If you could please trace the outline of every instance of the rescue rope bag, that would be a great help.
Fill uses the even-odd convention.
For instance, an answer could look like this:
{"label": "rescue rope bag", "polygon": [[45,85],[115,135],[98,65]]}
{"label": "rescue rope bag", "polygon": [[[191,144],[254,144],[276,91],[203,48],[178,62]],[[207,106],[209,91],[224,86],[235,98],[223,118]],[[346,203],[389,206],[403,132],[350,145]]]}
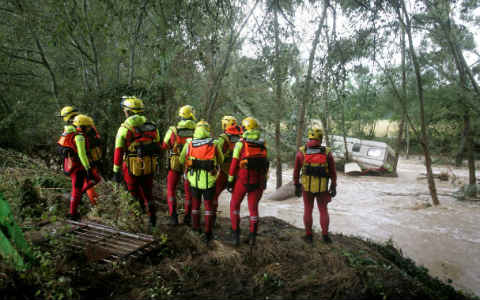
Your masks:
{"label": "rescue rope bag", "polygon": [[173,170],[180,173],[183,172],[183,168],[179,161],[180,153],[188,138],[192,138],[193,136],[194,130],[189,128],[179,128],[172,126],[170,128],[175,136],[175,142],[172,148],[169,152],[169,169]]}
{"label": "rescue rope bag", "polygon": [[69,133],[63,133],[59,139],[57,143],[59,147],[59,153],[61,157],[63,166],[63,170],[64,174],[68,176],[72,174],[75,169],[77,168],[79,161],[77,150],[75,143],[75,136],[80,133],[76,132]]}
{"label": "rescue rope bag", "polygon": [[147,122],[138,127],[130,127],[126,125],[122,125],[128,129],[130,134],[127,135],[127,150],[125,159],[129,173],[134,176],[141,176],[153,174],[157,166],[157,162],[159,151],[157,143],[155,142],[158,137],[157,127],[153,123]]}
{"label": "rescue rope bag", "polygon": [[307,146],[301,148],[302,153],[304,154],[304,163],[302,169],[302,174],[301,178],[303,187],[305,191],[314,193],[323,192],[327,191],[328,187],[329,173],[327,156],[330,150],[322,146],[314,147],[305,147]]}

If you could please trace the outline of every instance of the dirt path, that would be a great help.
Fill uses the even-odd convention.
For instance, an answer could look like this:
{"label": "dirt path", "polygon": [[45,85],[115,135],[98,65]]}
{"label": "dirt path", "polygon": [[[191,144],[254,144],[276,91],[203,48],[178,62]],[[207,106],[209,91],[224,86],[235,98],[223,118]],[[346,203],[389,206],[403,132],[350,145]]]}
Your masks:
{"label": "dirt path", "polygon": [[[382,242],[391,239],[405,254],[430,270],[430,274],[438,277],[446,282],[450,280],[455,287],[480,295],[480,202],[461,202],[450,196],[462,183],[467,181],[468,171],[464,169],[452,169],[457,178],[456,183],[436,180],[441,205],[432,208],[426,180],[417,179],[425,170],[421,160],[400,160],[398,178],[370,177],[351,177],[339,174],[337,196],[330,204],[330,231],[358,236]],[[299,227],[303,227],[303,204],[301,198],[292,198],[279,202],[262,200],[260,210],[261,216],[275,216]],[[228,215],[229,194],[224,193],[220,202],[223,213]],[[266,194],[273,192],[276,178],[271,175]],[[290,182],[292,170],[287,169],[283,175],[284,182]],[[318,211],[314,212],[314,227],[319,231]],[[434,167],[434,172],[446,171],[448,167]],[[242,215],[246,214],[248,210],[245,201],[242,205]]]}

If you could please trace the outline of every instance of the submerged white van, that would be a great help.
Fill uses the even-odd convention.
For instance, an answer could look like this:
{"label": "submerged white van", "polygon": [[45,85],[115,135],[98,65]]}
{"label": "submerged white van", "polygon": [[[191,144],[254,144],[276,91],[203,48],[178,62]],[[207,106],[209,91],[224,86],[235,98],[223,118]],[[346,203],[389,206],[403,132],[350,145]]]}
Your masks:
{"label": "submerged white van", "polygon": [[[368,140],[362,140],[357,138],[347,137],[347,147],[349,155],[349,161],[357,163],[361,169],[360,172],[371,171],[375,171],[393,174],[393,167],[395,163],[395,152],[387,143]],[[333,153],[336,161],[343,161],[345,154],[345,145],[343,136],[332,135],[329,137]]]}

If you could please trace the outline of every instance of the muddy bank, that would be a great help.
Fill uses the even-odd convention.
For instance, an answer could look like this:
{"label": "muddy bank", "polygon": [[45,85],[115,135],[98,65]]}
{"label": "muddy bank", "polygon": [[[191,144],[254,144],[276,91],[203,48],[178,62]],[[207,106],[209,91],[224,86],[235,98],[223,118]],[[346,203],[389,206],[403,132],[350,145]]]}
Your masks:
{"label": "muddy bank", "polygon": [[[163,199],[155,198],[159,205],[159,224],[154,236],[161,241],[160,247],[151,255],[144,259],[107,265],[96,262],[95,255],[81,251],[75,251],[59,240],[54,239],[35,245],[36,261],[28,271],[20,273],[14,271],[0,261],[0,299],[52,299],[56,298],[73,299],[240,299],[250,298],[259,299],[391,299],[468,299],[452,288],[429,276],[425,269],[416,267],[412,260],[406,259],[391,245],[381,245],[341,234],[332,234],[333,244],[325,244],[316,239],[313,246],[302,241],[303,230],[277,218],[262,217],[256,247],[250,248],[245,242],[238,248],[233,247],[230,241],[230,219],[219,218],[219,226],[215,230],[215,240],[208,246],[202,242],[202,237],[186,226],[170,227],[164,224],[167,219],[160,214],[167,212]],[[63,197],[68,188],[68,179],[37,163],[22,158],[21,168],[16,168],[13,162],[0,169],[0,189],[16,214],[24,216],[20,222],[27,233],[38,232],[38,221],[47,220],[61,222],[68,207],[68,197]],[[139,211],[138,205],[123,188],[110,182],[103,182],[96,187],[100,196],[97,207],[91,208],[88,201],[83,201],[81,208],[84,218],[127,231],[145,233],[147,229],[147,219]],[[31,209],[41,212],[41,216],[27,214],[22,205],[27,199]],[[243,230],[242,239],[247,236],[247,220],[243,218],[241,224]],[[25,193],[27,179],[32,181],[33,191]],[[156,195],[161,195],[162,185],[155,185]],[[266,205],[272,205],[266,201],[261,204]]]}
{"label": "muddy bank", "polygon": [[[113,265],[98,264],[85,252],[75,252],[58,241],[54,240],[54,246],[42,245],[41,265],[34,265],[27,273],[19,273],[0,267],[0,293],[5,299],[13,298],[34,299],[39,296],[43,298],[58,298],[60,294],[67,299],[241,299],[254,299],[469,299],[452,288],[429,276],[425,269],[417,268],[411,260],[405,258],[391,245],[382,245],[339,234],[332,235],[333,243],[328,245],[316,239],[312,245],[302,241],[302,230],[276,218],[268,217],[262,219],[256,247],[251,247],[245,243],[235,248],[230,242],[229,219],[221,218],[215,232],[216,238],[208,246],[203,243],[200,235],[186,226],[171,227],[160,224],[154,235],[163,241],[161,247],[150,256],[141,260]],[[248,226],[248,220],[243,218],[240,226],[245,230]]]}
{"label": "muddy bank", "polygon": [[[456,287],[480,295],[480,224],[477,219],[480,214],[480,202],[459,202],[452,195],[461,185],[467,182],[468,170],[464,168],[456,168],[444,166],[434,166],[434,173],[446,172],[456,174],[447,181],[436,180],[441,206],[432,207],[426,180],[416,178],[426,171],[420,160],[416,159],[406,160],[402,159],[399,164],[399,177],[349,177],[339,173],[337,196],[329,205],[330,215],[330,228],[332,232],[359,236],[381,242],[390,240],[409,257],[430,270],[430,274],[440,278],[445,282],[451,282]],[[303,227],[303,201],[299,198],[291,198],[281,202],[267,200],[269,195],[274,191],[275,179],[273,171],[265,195],[261,202],[260,211],[261,216],[274,216],[298,227]],[[282,176],[285,183],[291,181],[292,169],[287,169]],[[318,211],[314,211],[314,226],[319,230]],[[249,212],[244,203],[242,214]],[[226,205],[221,208],[226,211]]]}

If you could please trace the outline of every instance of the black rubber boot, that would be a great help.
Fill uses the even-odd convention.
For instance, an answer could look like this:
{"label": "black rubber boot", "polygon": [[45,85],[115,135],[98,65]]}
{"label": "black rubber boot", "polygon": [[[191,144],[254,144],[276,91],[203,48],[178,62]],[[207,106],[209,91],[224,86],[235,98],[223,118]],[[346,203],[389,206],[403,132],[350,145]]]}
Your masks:
{"label": "black rubber boot", "polygon": [[311,244],[313,243],[313,235],[309,234],[311,235],[307,235],[303,236],[303,239],[306,243]]}
{"label": "black rubber boot", "polygon": [[328,234],[324,235],[322,235],[323,241],[328,244],[331,243],[332,243],[332,241]]}
{"label": "black rubber boot", "polygon": [[249,243],[250,246],[255,246],[256,242],[256,238],[257,234],[255,233],[249,233],[249,239],[248,237]]}
{"label": "black rubber boot", "polygon": [[137,199],[140,207],[140,209],[142,213],[146,213],[145,205],[143,201],[141,199]]}
{"label": "black rubber boot", "polygon": [[173,215],[169,216],[169,219],[167,224],[170,225],[174,226],[179,224],[178,221],[178,216],[175,212]]}
{"label": "black rubber boot", "polygon": [[73,221],[80,221],[81,219],[81,218],[80,214],[76,213],[72,215],[72,213],[71,215],[70,213],[66,215],[66,218]]}
{"label": "black rubber boot", "polygon": [[211,232],[206,232],[205,235],[204,235],[202,240],[207,244],[213,239],[213,233]]}
{"label": "black rubber boot", "polygon": [[190,226],[191,224],[191,215],[189,214],[185,215],[184,214],[183,223],[185,225],[186,225]]}
{"label": "black rubber boot", "polygon": [[215,228],[216,226],[216,215],[213,215],[211,221],[212,228]]}
{"label": "black rubber boot", "polygon": [[155,227],[156,225],[156,221],[157,219],[155,214],[154,213],[150,215],[149,218],[149,222],[151,226],[151,227]]}
{"label": "black rubber boot", "polygon": [[238,229],[235,231],[232,230],[232,241],[235,247],[238,247],[240,244],[240,229]]}

